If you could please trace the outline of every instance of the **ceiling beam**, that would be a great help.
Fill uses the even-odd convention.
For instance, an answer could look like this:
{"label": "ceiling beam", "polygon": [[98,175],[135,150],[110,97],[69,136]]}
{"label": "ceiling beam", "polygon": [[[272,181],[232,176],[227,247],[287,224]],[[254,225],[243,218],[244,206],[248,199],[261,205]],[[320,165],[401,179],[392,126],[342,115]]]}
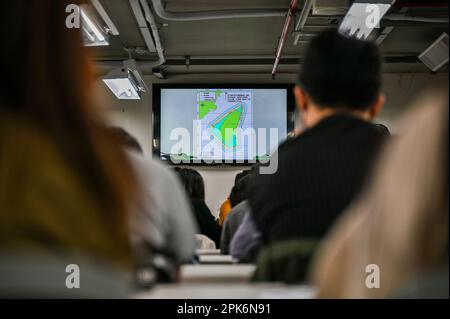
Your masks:
{"label": "ceiling beam", "polygon": [[[269,65],[273,63],[273,59],[266,58],[268,59],[190,59],[190,65],[207,65],[205,66],[212,65],[210,66],[219,65]],[[384,57],[384,63],[420,63],[416,55],[407,55],[405,56],[390,56]],[[279,64],[282,65],[297,65],[303,63],[303,58],[281,58]],[[174,66],[185,65],[185,59],[170,59],[170,58],[166,61],[165,65],[170,66]]]}

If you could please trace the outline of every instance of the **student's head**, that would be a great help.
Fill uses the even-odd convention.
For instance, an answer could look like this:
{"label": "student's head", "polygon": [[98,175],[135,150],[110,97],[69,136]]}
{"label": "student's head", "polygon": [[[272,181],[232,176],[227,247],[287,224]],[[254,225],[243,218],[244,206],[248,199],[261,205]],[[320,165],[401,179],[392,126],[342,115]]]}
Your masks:
{"label": "student's head", "polygon": [[231,207],[234,207],[243,201],[247,199],[247,188],[250,180],[250,176],[247,172],[246,175],[240,178],[237,182],[233,187],[229,197],[230,201]]}
{"label": "student's head", "polygon": [[205,200],[205,195],[204,182],[202,177],[196,170],[188,168],[182,168],[177,172],[185,189],[187,193],[190,198],[195,199]]}
{"label": "student's head", "polygon": [[236,173],[234,184],[235,186],[239,181],[239,180],[245,177],[251,173],[251,170],[243,170],[243,171],[238,173],[237,175]]}
{"label": "student's head", "polygon": [[142,148],[136,138],[127,132],[127,131],[120,127],[111,127],[110,130],[113,135],[116,136],[116,139],[121,142],[124,147],[136,152],[143,154]]}
{"label": "student's head", "polygon": [[380,53],[376,45],[372,43],[345,36],[333,29],[323,32],[312,41],[306,52],[294,91],[302,122],[306,128],[311,127],[324,117],[339,112],[347,112],[367,120],[372,120],[381,109],[384,103],[384,96],[380,92],[382,81],[382,69]]}

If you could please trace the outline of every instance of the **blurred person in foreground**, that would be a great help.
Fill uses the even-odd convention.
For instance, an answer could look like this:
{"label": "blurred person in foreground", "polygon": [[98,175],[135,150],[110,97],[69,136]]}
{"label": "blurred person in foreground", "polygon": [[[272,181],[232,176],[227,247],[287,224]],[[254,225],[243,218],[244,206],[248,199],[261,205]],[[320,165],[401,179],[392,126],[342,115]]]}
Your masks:
{"label": "blurred person in foreground", "polygon": [[[127,154],[135,172],[139,187],[139,197],[133,210],[129,215],[130,237],[136,266],[137,284],[145,287],[156,282],[168,282],[175,281],[177,277],[178,267],[181,263],[186,262],[194,255],[196,227],[187,197],[175,173],[157,160],[143,157],[142,149],[136,139],[122,128],[114,127],[110,130],[117,136],[127,150]],[[145,273],[149,274],[153,273],[152,276],[144,276]]]}
{"label": "blurred person in foreground", "polygon": [[[0,295],[11,297],[108,297],[123,296],[118,278],[108,279],[108,268],[113,273],[129,273],[131,262],[127,231],[127,213],[135,192],[134,178],[125,155],[105,127],[102,115],[92,101],[94,77],[83,47],[80,29],[66,29],[66,6],[79,1],[17,0],[2,3],[2,12],[8,12],[2,17],[0,31],[3,43],[0,58],[1,69],[8,75],[2,82],[0,94],[0,255]],[[80,267],[81,289],[66,289],[66,267],[69,263]]]}
{"label": "blurred person in foreground", "polygon": [[[384,297],[415,298],[449,298],[448,260],[449,256],[449,203],[448,160],[449,112],[448,97],[433,95],[419,102],[417,107],[403,122],[399,129],[402,133],[388,144],[376,166],[375,179],[365,192],[336,225],[320,251],[312,271],[312,279],[318,290],[318,296],[325,298],[380,298]],[[368,270],[368,265],[376,265],[380,273],[375,273],[372,267]],[[378,288],[370,288],[372,284],[377,284]]]}
{"label": "blurred person in foreground", "polygon": [[199,228],[199,234],[207,237],[213,241],[217,249],[220,247],[220,238],[222,229],[216,221],[205,201],[205,187],[203,178],[198,171],[190,168],[182,168],[177,173],[187,194],[190,199],[195,219]]}
{"label": "blurred person in foreground", "polygon": [[294,91],[300,118],[304,129],[302,133],[287,141],[278,148],[278,169],[274,174],[268,175],[259,174],[251,184],[249,198],[252,216],[257,227],[261,232],[264,247],[274,243],[302,239],[321,240],[335,220],[360,190],[370,166],[376,155],[383,138],[371,122],[383,107],[385,98],[380,91],[382,79],[382,70],[380,53],[376,45],[367,41],[362,41],[342,35],[336,30],[328,30],[318,35],[312,42],[307,50]]}

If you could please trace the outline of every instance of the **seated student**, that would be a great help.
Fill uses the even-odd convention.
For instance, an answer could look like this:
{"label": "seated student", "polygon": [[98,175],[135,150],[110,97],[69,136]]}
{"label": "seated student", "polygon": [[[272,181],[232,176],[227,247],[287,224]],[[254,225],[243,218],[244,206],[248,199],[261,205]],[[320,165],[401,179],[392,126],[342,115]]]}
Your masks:
{"label": "seated student", "polygon": [[[0,297],[15,297],[65,298],[70,297],[124,297],[121,285],[121,274],[126,275],[131,271],[131,262],[126,224],[126,215],[134,198],[136,186],[130,165],[124,153],[106,127],[100,109],[92,100],[95,80],[90,71],[89,60],[84,51],[80,29],[65,29],[66,8],[73,0],[17,0],[2,3],[2,10],[8,13],[0,21],[1,38],[3,42],[0,61],[1,69],[9,75],[0,92]],[[66,283],[77,288],[76,269],[81,271],[81,284],[78,289],[67,289]],[[73,280],[65,282],[68,275],[73,274]]]}
{"label": "seated student", "polygon": [[381,298],[385,297],[414,298],[449,298],[448,264],[449,252],[449,210],[448,153],[449,116],[448,96],[441,98],[435,94],[428,100],[420,101],[417,108],[406,118],[400,126],[401,135],[388,143],[376,167],[373,181],[365,192],[341,218],[325,241],[317,256],[311,275],[314,284],[318,289],[318,296],[325,298]]}
{"label": "seated student", "polygon": [[[189,260],[194,254],[196,241],[195,236],[197,229],[187,197],[175,173],[158,161],[142,157],[142,150],[136,139],[124,130],[120,128],[110,128],[128,150],[128,155],[138,180],[139,192],[140,196],[133,210],[129,215],[130,236],[136,265],[139,272],[155,270],[155,280],[160,282],[175,281],[177,272],[177,266],[181,263]],[[138,282],[143,285],[151,284],[151,282]]]}
{"label": "seated student", "polygon": [[[220,208],[219,217],[219,225],[222,227],[228,214],[231,211],[232,207],[230,199],[230,197],[229,197],[221,204]],[[245,170],[241,172],[237,174],[236,174],[235,178],[234,185],[236,185],[240,179],[245,177],[246,176],[250,173],[250,170]]]}
{"label": "seated student", "polygon": [[215,242],[217,248],[220,248],[220,238],[222,229],[215,220],[215,219],[205,202],[205,191],[203,178],[196,170],[188,168],[182,168],[177,172],[179,176],[187,194],[191,201],[193,212],[198,225],[200,234],[205,235]]}
{"label": "seated student", "polygon": [[380,52],[375,44],[346,37],[335,30],[329,30],[322,33],[312,41],[306,53],[294,92],[301,119],[305,130],[300,134],[282,145],[274,156],[278,156],[278,170],[272,175],[259,174],[251,183],[249,201],[253,219],[262,235],[263,245],[296,239],[321,240],[335,220],[360,190],[370,166],[377,153],[382,137],[370,122],[380,111],[384,103],[384,97],[380,92],[382,75]]}
{"label": "seated student", "polygon": [[252,215],[248,209],[242,221],[231,240],[230,245],[229,254],[241,262],[254,263],[256,259],[259,249],[261,245],[261,235],[256,226],[252,218]]}
{"label": "seated student", "polygon": [[243,218],[249,210],[248,204],[246,200],[247,196],[247,186],[250,178],[251,177],[247,175],[237,181],[231,192],[230,197],[230,201],[232,206],[232,210],[230,212],[227,216],[224,223],[221,236],[221,246],[220,246],[222,254],[229,254],[229,249],[230,243],[235,233],[242,222]]}

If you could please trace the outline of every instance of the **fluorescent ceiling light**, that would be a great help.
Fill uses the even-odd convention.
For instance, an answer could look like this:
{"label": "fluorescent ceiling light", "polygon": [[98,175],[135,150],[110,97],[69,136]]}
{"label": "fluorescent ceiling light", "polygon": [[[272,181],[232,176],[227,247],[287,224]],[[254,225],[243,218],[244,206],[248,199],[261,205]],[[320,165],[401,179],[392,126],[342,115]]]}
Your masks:
{"label": "fluorescent ceiling light", "polygon": [[115,69],[106,75],[103,79],[103,81],[118,99],[133,100],[139,100],[141,97],[141,93],[147,91],[147,88],[141,76],[137,70],[136,65],[134,60],[128,60],[123,62],[123,67],[121,68]]}
{"label": "fluorescent ceiling light", "polygon": [[132,82],[129,78],[118,78],[114,79],[102,79],[105,83],[118,99],[122,99],[139,100],[140,98],[139,92]]}
{"label": "fluorescent ceiling light", "polygon": [[117,28],[99,1],[100,0],[91,0],[92,5],[94,6],[96,10],[103,20],[107,26],[107,31],[112,35],[116,36],[120,34]]}
{"label": "fluorescent ceiling light", "polygon": [[88,15],[85,7],[81,5],[80,9],[81,17],[81,22],[83,34],[84,46],[105,46],[109,45],[108,38],[107,40],[107,35],[95,21],[95,20]]}
{"label": "fluorescent ceiling light", "polygon": [[339,30],[341,33],[361,39],[367,39],[374,28],[379,28],[379,24],[381,20],[396,0],[379,0],[375,1],[361,0],[356,0],[351,6],[340,25]]}

